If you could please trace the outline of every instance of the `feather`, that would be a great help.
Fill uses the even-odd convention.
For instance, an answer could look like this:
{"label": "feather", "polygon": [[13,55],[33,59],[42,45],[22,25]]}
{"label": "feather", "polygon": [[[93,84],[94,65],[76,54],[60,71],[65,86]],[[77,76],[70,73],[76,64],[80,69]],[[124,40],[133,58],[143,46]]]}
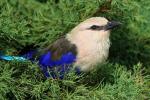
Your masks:
{"label": "feather", "polygon": [[26,61],[27,59],[23,57],[16,56],[12,56],[2,55],[1,54],[0,59],[8,61],[16,60],[14,61]]}
{"label": "feather", "polygon": [[[58,77],[54,73],[55,71],[58,75],[59,73],[59,78],[63,78],[63,77],[66,71],[67,72],[70,68],[72,63],[73,64],[76,60],[77,50],[76,46],[66,39],[64,38],[60,38],[62,39],[59,39],[47,47],[46,49],[38,51],[40,52],[39,57],[37,57],[39,61],[39,64],[46,77],[50,77],[50,75],[54,78]],[[48,70],[52,71],[50,72],[52,73],[48,74]]]}
{"label": "feather", "polygon": [[0,50],[0,59],[3,60],[10,61],[14,60],[19,61],[26,61],[27,59],[23,57],[17,56],[12,56],[4,55],[2,50]]}
{"label": "feather", "polygon": [[72,64],[76,61],[76,57],[77,53],[76,46],[66,39],[65,38],[61,38],[59,39],[47,47],[47,48],[39,50],[34,50],[30,48],[30,51],[26,52],[25,54],[21,53],[23,55],[17,56],[9,56],[1,54],[0,56],[0,60],[1,59],[8,61],[16,60],[19,61],[24,61],[29,60],[33,62],[38,62],[39,65],[45,76],[48,78],[48,77],[57,78],[63,79],[65,73],[69,71],[71,67]]}
{"label": "feather", "polygon": [[77,53],[76,46],[66,39],[64,38],[60,38],[62,39],[59,39],[47,47],[47,48],[39,50],[35,50],[30,47],[28,51],[26,47],[20,51],[20,56],[8,56],[3,54],[1,50],[0,55],[0,59],[8,61],[14,61],[12,60],[21,61],[25,61],[29,60],[33,62],[38,62],[39,65],[45,76],[48,77],[52,76],[54,78],[63,78],[65,73],[68,72],[71,67],[72,64],[76,61],[76,57]]}

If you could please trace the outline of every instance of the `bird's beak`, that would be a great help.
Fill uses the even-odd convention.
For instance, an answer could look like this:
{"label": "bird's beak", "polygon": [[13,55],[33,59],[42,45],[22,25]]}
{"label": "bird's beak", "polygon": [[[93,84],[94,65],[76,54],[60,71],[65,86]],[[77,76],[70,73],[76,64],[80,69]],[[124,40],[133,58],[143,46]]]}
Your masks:
{"label": "bird's beak", "polygon": [[105,30],[109,30],[121,25],[121,23],[116,21],[109,21],[105,27]]}

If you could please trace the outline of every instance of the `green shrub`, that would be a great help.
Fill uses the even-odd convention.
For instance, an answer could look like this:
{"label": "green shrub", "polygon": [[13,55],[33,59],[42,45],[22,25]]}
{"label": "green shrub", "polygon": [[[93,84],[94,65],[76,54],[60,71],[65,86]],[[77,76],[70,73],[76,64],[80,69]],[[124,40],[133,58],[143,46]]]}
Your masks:
{"label": "green shrub", "polygon": [[85,74],[80,76],[76,76],[74,72],[70,72],[65,78],[64,80],[45,79],[39,68],[37,64],[34,64],[30,62],[10,62],[0,61],[0,99],[3,100],[21,100],[28,99],[32,100],[39,99],[53,99],[60,100],[58,99],[79,100],[77,99],[102,100],[148,100],[150,97],[150,82],[149,84],[150,78],[149,74],[150,72],[150,29],[149,27],[150,23],[150,12],[149,14],[150,6],[150,0],[0,0],[0,49],[4,50],[8,54],[16,55],[16,52],[21,49],[28,45],[40,46],[42,48],[51,43],[57,39],[61,36],[66,34],[75,26],[87,18],[94,16],[103,16],[111,20],[117,20],[122,22],[122,26],[118,29],[112,31],[111,38],[112,44],[110,50],[109,62],[98,69],[90,73]]}

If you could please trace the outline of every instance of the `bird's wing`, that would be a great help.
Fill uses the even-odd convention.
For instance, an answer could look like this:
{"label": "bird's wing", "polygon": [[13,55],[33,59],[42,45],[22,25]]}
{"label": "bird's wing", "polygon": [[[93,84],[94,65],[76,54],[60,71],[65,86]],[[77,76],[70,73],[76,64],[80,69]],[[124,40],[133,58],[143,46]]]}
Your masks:
{"label": "bird's wing", "polygon": [[74,55],[78,54],[77,53],[77,49],[76,51],[77,47],[76,48],[75,44],[73,44],[68,40],[65,38],[61,38],[59,39],[47,47],[44,51],[45,53],[49,51],[51,52],[51,59],[54,60],[58,60],[65,54],[70,52],[71,53]]}
{"label": "bird's wing", "polygon": [[76,59],[77,51],[77,47],[68,40],[65,38],[61,38],[59,39],[50,45],[46,48],[40,51],[41,52],[39,58],[40,65],[41,64],[47,66],[61,66],[63,64],[69,64],[73,63]]}
{"label": "bird's wing", "polygon": [[[38,60],[39,58],[39,63],[41,67],[41,68],[44,72],[47,77],[49,77],[49,75],[47,71],[47,68],[50,68],[52,71],[55,67],[56,69],[56,71],[59,72],[63,73],[68,70],[69,67],[67,66],[73,63],[74,61],[75,63],[77,52],[77,47],[69,41],[68,40],[64,38],[61,38],[59,39],[47,47],[47,48],[40,51],[41,52],[39,57]],[[58,67],[59,66],[61,67]]]}

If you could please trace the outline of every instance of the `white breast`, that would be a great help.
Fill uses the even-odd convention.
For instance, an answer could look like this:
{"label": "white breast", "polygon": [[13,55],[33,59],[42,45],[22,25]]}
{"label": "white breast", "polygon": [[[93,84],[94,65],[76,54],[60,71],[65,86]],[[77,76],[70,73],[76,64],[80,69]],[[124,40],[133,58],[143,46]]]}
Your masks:
{"label": "white breast", "polygon": [[83,71],[88,71],[92,70],[97,63],[102,63],[106,60],[108,56],[109,50],[110,45],[109,36],[105,37],[107,36],[100,36],[104,34],[99,35],[101,34],[97,33],[93,34],[95,35],[84,33],[82,33],[82,36],[77,36],[79,35],[74,36],[74,38],[70,37],[72,38],[70,39],[72,43],[74,43],[77,47],[77,52],[78,52],[77,56],[77,60],[75,64],[75,66],[80,68],[82,72]]}

